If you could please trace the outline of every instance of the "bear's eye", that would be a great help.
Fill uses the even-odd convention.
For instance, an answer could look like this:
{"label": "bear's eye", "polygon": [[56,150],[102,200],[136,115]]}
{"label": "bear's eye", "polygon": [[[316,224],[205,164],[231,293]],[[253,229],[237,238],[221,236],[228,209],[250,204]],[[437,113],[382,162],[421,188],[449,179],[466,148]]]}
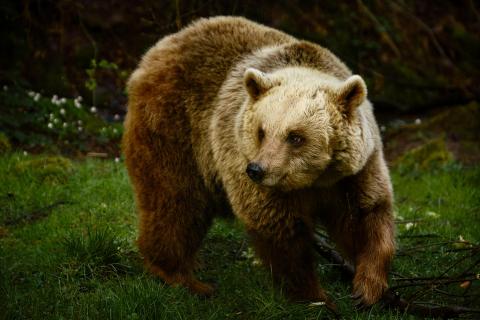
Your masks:
{"label": "bear's eye", "polygon": [[262,142],[265,136],[265,133],[263,129],[261,128],[259,128],[257,133],[259,142]]}
{"label": "bear's eye", "polygon": [[305,138],[297,133],[291,132],[290,132],[287,138],[287,142],[292,145],[296,147],[298,147],[304,144],[305,140]]}

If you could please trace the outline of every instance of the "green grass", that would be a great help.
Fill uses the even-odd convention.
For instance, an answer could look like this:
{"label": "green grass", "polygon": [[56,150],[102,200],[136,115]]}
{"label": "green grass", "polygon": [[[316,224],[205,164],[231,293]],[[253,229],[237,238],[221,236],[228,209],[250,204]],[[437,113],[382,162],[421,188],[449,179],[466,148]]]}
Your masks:
{"label": "green grass", "polygon": [[[218,284],[217,293],[213,298],[205,299],[191,295],[184,289],[165,286],[161,281],[144,272],[135,242],[136,234],[136,218],[133,197],[124,165],[110,160],[93,160],[71,161],[70,165],[60,165],[57,170],[37,164],[57,162],[41,160],[45,157],[8,154],[0,157],[0,290],[0,319],[322,319],[329,315],[323,308],[289,303],[273,288],[270,274],[263,268],[256,265],[248,250],[248,240],[240,224],[234,221],[218,220],[210,231],[200,255],[204,267],[198,271],[199,278]],[[480,242],[480,232],[478,228],[480,203],[480,167],[466,169],[455,164],[429,172],[393,173],[399,220],[399,254],[394,263],[394,276],[428,276],[439,275],[465,254],[461,249]],[[320,259],[319,272],[325,288],[335,300],[345,319],[404,319],[408,316],[376,306],[366,311],[355,311],[349,297],[350,285],[335,268]],[[473,256],[448,271],[448,275],[455,275],[474,262]],[[432,289],[421,297],[421,301],[445,301]],[[462,288],[456,284],[443,288],[455,294],[462,294]],[[475,301],[459,297],[455,302],[472,306]],[[478,281],[474,281],[468,292],[480,293]],[[410,295],[415,289],[401,291]],[[456,241],[461,237],[470,243]],[[473,271],[479,273],[478,264]]]}

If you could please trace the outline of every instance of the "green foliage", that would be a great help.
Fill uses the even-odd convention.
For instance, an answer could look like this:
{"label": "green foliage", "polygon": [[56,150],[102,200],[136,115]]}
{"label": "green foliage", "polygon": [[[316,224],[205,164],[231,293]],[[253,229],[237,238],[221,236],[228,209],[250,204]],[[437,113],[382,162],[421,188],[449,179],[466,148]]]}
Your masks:
{"label": "green foliage", "polygon": [[30,150],[42,150],[72,152],[84,152],[95,146],[117,144],[121,138],[122,130],[122,125],[118,123],[109,124],[97,116],[98,110],[94,107],[88,107],[82,104],[82,98],[60,98],[55,95],[51,98],[43,97],[40,93],[32,92],[26,92],[18,87],[0,92],[0,102],[2,106],[0,110],[0,126],[6,136],[10,138],[14,145]]}
{"label": "green foliage", "polygon": [[98,63],[96,59],[92,59],[90,63],[90,68],[86,69],[86,73],[88,77],[85,82],[85,86],[92,94],[92,101],[95,105],[96,99],[96,91],[98,83],[97,82],[97,75],[98,71],[104,70],[119,71],[118,65],[112,62],[108,62],[107,60],[103,59]]}
{"label": "green foliage", "polygon": [[10,151],[11,149],[11,145],[9,140],[7,136],[4,134],[0,132],[0,154],[2,154]]}
{"label": "green foliage", "polygon": [[117,274],[126,268],[121,263],[120,248],[121,244],[116,238],[113,232],[109,229],[104,227],[100,229],[94,229],[88,228],[85,235],[80,235],[73,233],[68,233],[63,242],[65,252],[74,259],[68,265],[69,271],[73,269],[74,273],[82,277],[89,278],[98,275],[102,275],[110,273]]}

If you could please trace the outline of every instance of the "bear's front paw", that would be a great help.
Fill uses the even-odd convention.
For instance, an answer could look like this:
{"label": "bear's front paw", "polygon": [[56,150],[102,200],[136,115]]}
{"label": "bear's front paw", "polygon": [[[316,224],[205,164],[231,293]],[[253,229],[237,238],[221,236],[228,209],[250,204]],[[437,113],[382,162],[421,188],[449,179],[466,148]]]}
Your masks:
{"label": "bear's front paw", "polygon": [[377,277],[367,276],[363,274],[356,274],[353,283],[353,288],[352,297],[356,306],[361,307],[370,306],[377,302],[381,298],[388,287],[386,279],[380,276]]}

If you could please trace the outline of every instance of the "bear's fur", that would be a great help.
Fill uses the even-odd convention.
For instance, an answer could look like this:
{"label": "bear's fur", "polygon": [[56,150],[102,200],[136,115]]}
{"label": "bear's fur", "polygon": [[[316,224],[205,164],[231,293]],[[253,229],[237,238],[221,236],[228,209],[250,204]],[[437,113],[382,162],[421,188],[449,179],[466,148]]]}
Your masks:
{"label": "bear's fur", "polygon": [[392,213],[392,187],[383,155],[381,140],[363,79],[355,75],[331,52],[313,43],[298,40],[279,31],[236,17],[217,17],[197,21],[175,34],[163,38],[145,54],[138,68],[131,76],[128,83],[129,102],[123,144],[129,174],[134,187],[140,220],[138,244],[147,268],[170,284],[186,286],[194,292],[207,295],[212,293],[212,287],[196,279],[193,274],[196,253],[216,214],[231,211],[242,221],[251,236],[256,252],[272,273],[276,283],[283,285],[288,296],[296,300],[311,301],[328,300],[318,283],[315,268],[313,231],[318,220],[323,224],[338,247],[355,266],[356,272],[353,282],[353,296],[368,305],[375,303],[386,289],[388,268],[394,253],[394,229]]}

